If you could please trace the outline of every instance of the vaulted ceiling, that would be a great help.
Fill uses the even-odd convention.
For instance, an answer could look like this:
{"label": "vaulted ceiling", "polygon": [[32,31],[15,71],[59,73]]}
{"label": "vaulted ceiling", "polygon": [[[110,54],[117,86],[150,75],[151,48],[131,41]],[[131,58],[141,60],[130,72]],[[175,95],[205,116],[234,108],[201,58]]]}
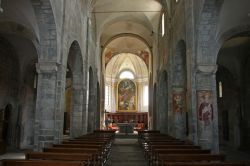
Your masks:
{"label": "vaulted ceiling", "polygon": [[135,79],[138,81],[148,81],[148,70],[145,62],[138,56],[134,54],[128,53],[123,53],[115,56],[110,60],[106,67],[106,81],[113,81],[117,80],[121,72],[126,70],[130,71],[135,75]]}
{"label": "vaulted ceiling", "polygon": [[[112,63],[119,62],[118,64],[112,64],[117,66],[117,70],[121,70],[123,63],[119,63],[122,61],[126,61],[128,56],[131,62],[130,66],[130,70],[133,71],[136,65],[141,66],[142,62],[146,64],[146,70],[148,71],[150,67],[151,53],[151,49],[153,45],[154,39],[154,33],[158,33],[159,25],[160,18],[162,14],[162,7],[161,3],[156,0],[96,0],[92,2],[93,8],[92,13],[92,17],[95,22],[97,40],[102,48],[102,54],[103,64],[106,66],[113,57],[120,60],[113,60]],[[131,54],[139,56],[137,57],[143,61],[139,62],[137,58],[132,58]],[[122,55],[115,56],[120,53]]]}
{"label": "vaulted ceiling", "polygon": [[157,32],[159,23],[159,19],[161,15],[162,6],[158,1],[154,0],[96,0],[93,6],[92,14],[93,14],[95,18],[95,22],[97,30],[97,36],[101,38],[100,43],[104,45],[108,40],[119,34],[128,33],[136,34],[143,37],[148,43],[152,43],[151,38],[152,40],[152,31]]}

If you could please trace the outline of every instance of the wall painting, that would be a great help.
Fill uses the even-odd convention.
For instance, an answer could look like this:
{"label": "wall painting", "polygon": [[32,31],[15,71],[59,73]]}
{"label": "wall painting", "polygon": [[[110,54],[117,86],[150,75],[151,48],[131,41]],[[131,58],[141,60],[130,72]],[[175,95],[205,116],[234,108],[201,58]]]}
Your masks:
{"label": "wall painting", "polygon": [[136,85],[132,80],[126,79],[124,80],[123,80],[118,83],[117,94],[117,99],[118,103],[117,104],[118,111],[136,111],[137,105],[136,107],[137,101],[136,103],[137,98],[137,94]]}
{"label": "wall painting", "polygon": [[184,93],[174,93],[173,96],[173,109],[174,113],[181,113],[181,115],[184,111],[184,100],[185,98]]}
{"label": "wall painting", "polygon": [[204,91],[198,91],[197,94],[198,101],[197,99],[198,105],[198,109],[197,107],[198,113],[197,111],[198,120],[203,123],[204,127],[206,127],[212,124],[213,116],[213,112],[212,97],[212,93],[211,91],[203,90]]}

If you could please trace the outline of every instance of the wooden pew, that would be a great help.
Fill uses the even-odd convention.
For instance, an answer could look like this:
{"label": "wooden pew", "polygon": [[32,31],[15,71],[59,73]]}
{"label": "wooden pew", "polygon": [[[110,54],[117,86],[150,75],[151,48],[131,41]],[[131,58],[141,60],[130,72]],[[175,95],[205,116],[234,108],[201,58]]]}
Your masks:
{"label": "wooden pew", "polygon": [[177,163],[168,163],[163,165],[166,166],[246,166],[246,164],[244,163],[227,162],[214,163],[210,162],[194,162],[186,163],[181,162]]}
{"label": "wooden pew", "polygon": [[52,148],[44,148],[44,152],[48,152],[63,153],[75,153],[88,154],[99,155],[97,154],[101,151],[99,149],[95,148],[72,148],[66,147],[68,148],[59,147],[61,148],[54,147]]}
{"label": "wooden pew", "polygon": [[105,144],[108,142],[106,141],[91,140],[93,141],[86,140],[82,141],[71,141],[67,140],[69,141],[63,141],[62,144]]}
{"label": "wooden pew", "polygon": [[87,166],[87,163],[80,161],[63,161],[47,160],[32,160],[16,159],[4,159],[2,160],[1,161],[1,165],[4,166]]}
{"label": "wooden pew", "polygon": [[90,161],[96,163],[100,163],[104,162],[105,159],[106,161],[106,155],[104,154],[103,153],[100,149],[96,148],[78,148],[62,147],[53,147],[51,148],[44,148],[44,152],[57,153],[69,153],[86,154],[91,154],[92,156]]}
{"label": "wooden pew", "polygon": [[[107,148],[103,145],[95,144],[53,144],[53,147],[52,148],[74,148],[89,149],[96,149],[101,152],[104,153],[108,153],[108,149],[105,149]],[[49,149],[50,149],[50,148],[46,148]]]}
{"label": "wooden pew", "polygon": [[150,155],[149,153],[149,159],[148,157],[149,162],[149,166],[152,163],[156,163],[158,160],[160,154],[210,154],[211,152],[210,150],[196,149],[154,149]]}
{"label": "wooden pew", "polygon": [[89,162],[93,161],[93,154],[89,154],[73,153],[63,153],[45,152],[28,152],[30,153],[26,153],[26,159],[29,160],[53,160],[70,161],[81,161],[87,163],[91,163]]}
{"label": "wooden pew", "polygon": [[80,137],[73,139],[66,140],[61,144],[57,144],[52,147],[44,149],[44,152],[31,152],[26,154],[26,160],[3,160],[2,164],[10,166],[16,165],[21,166],[25,165],[30,166],[45,166],[43,165],[52,166],[69,166],[102,165],[104,164],[103,159],[105,157],[106,153],[110,151],[114,136],[114,132],[108,131],[95,131],[95,133],[91,134],[84,135]]}
{"label": "wooden pew", "polygon": [[92,148],[93,150],[93,148],[97,149],[102,159],[105,160],[109,157],[111,149],[111,147],[105,144],[100,143],[96,142],[98,143],[93,143],[93,142],[90,144],[86,142],[85,143],[77,144],[73,143],[72,145],[72,143],[58,144],[53,144],[53,147],[58,148],[82,148],[87,149]]}
{"label": "wooden pew", "polygon": [[102,149],[103,147],[103,145],[97,144],[54,144],[51,146],[55,147],[70,148],[95,148]]}
{"label": "wooden pew", "polygon": [[200,146],[192,145],[150,145],[149,147],[144,150],[145,154],[145,157],[149,157],[150,159],[149,155],[152,154],[153,154],[154,150],[157,149],[201,149],[201,147]]}
{"label": "wooden pew", "polygon": [[206,161],[207,162],[215,161],[220,162],[225,160],[225,156],[223,155],[205,154],[159,154],[157,164],[163,165],[168,163],[171,162],[202,162]]}
{"label": "wooden pew", "polygon": [[216,155],[210,154],[210,150],[202,150],[200,146],[192,145],[192,141],[183,141],[179,140],[167,135],[162,134],[158,132],[146,133],[140,132],[140,136],[138,136],[138,141],[144,149],[146,158],[149,159],[149,164],[154,166],[158,165],[171,166],[247,166],[243,163],[236,163],[224,162],[225,158],[223,155]]}

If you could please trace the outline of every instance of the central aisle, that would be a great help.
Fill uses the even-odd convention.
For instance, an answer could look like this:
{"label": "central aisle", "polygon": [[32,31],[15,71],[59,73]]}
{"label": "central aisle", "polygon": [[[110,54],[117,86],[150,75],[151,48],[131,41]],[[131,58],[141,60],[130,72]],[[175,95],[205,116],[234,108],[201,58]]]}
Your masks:
{"label": "central aisle", "polygon": [[116,138],[114,143],[109,161],[107,162],[107,166],[143,166],[147,165],[142,149],[140,148],[138,143],[137,138]]}

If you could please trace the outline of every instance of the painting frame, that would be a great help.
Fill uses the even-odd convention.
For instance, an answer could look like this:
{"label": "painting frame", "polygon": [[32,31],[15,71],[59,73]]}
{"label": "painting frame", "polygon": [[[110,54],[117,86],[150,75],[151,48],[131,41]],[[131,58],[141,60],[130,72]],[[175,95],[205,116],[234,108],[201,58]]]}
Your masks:
{"label": "painting frame", "polygon": [[136,83],[132,80],[128,79],[121,79],[117,84],[117,94],[116,92],[117,100],[116,104],[117,110],[117,112],[137,112],[137,87]]}

